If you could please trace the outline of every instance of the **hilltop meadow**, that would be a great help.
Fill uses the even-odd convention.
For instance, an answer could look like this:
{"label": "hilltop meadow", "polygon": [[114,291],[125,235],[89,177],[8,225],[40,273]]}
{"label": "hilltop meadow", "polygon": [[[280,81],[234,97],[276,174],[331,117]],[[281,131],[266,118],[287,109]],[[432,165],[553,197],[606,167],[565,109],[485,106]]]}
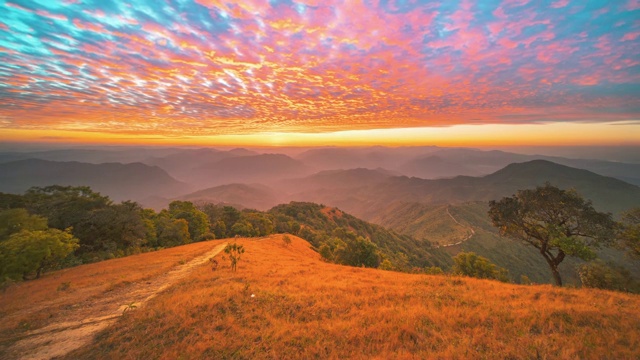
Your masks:
{"label": "hilltop meadow", "polygon": [[[366,358],[385,359],[452,358],[505,359],[606,358],[635,359],[640,343],[640,296],[594,289],[559,288],[548,285],[517,285],[457,276],[410,274],[366,268],[349,267],[327,263],[311,248],[309,243],[295,236],[272,235],[264,238],[236,240],[247,249],[235,273],[231,271],[228,255],[221,253],[214,258],[220,263],[215,272],[208,264],[196,267],[176,284],[144,305],[125,313],[110,327],[99,333],[94,342],[68,354],[63,359],[194,359],[199,358],[236,359],[267,358]],[[25,311],[27,304],[17,305],[23,288],[44,289],[33,299],[43,307],[46,302],[73,304],[74,294],[84,294],[83,287],[112,282],[111,263],[127,262],[126,271],[117,272],[117,283],[145,281],[151,276],[146,258],[151,257],[158,262],[154,272],[175,265],[180,252],[186,257],[222,242],[215,240],[81,266],[52,273],[41,279],[17,285],[17,290],[2,295],[2,313]],[[52,287],[69,280],[72,291],[57,291]],[[111,290],[103,288],[94,293],[94,297]]]}

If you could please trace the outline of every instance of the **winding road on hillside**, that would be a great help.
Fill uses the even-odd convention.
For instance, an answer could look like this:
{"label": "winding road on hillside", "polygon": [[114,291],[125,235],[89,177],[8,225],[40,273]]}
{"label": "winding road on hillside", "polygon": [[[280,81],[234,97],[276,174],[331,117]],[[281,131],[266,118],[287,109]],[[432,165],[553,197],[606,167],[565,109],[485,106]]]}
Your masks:
{"label": "winding road on hillside", "polygon": [[117,290],[106,293],[100,298],[88,300],[70,314],[65,314],[64,318],[58,314],[59,319],[54,319],[51,325],[26,333],[9,349],[8,354],[11,358],[35,360],[50,359],[64,355],[86,344],[90,343],[96,333],[108,327],[127,311],[140,307],[160,293],[167,289],[186,276],[197,267],[203,265],[216,255],[222,251],[227,244],[223,243],[217,246],[212,250],[199,256],[184,264],[177,266],[165,273],[143,282],[133,283]]}
{"label": "winding road on hillside", "polygon": [[469,229],[470,232],[468,236],[462,240],[458,242],[454,243],[441,245],[443,247],[448,247],[462,244],[463,242],[467,241],[472,238],[475,234],[475,230],[470,226],[464,225],[459,222],[450,212],[449,210],[449,206],[447,206],[446,211],[449,217],[457,224],[465,228]]}

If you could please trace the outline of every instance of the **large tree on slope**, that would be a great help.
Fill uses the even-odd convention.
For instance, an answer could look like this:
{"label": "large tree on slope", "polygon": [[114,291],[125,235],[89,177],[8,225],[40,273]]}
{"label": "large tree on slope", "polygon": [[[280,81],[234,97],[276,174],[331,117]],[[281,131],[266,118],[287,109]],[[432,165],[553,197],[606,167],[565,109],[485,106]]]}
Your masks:
{"label": "large tree on slope", "polygon": [[590,201],[586,200],[573,190],[562,190],[548,183],[535,189],[520,190],[513,196],[504,198],[499,201],[491,201],[489,215],[493,224],[500,230],[500,234],[523,242],[528,245],[535,247],[548,263],[553,275],[556,285],[562,286],[562,282],[558,267],[566,256],[573,256],[586,260],[594,259],[596,255],[594,250],[603,245],[608,245],[614,241],[616,225],[610,214],[602,213],[595,210]]}

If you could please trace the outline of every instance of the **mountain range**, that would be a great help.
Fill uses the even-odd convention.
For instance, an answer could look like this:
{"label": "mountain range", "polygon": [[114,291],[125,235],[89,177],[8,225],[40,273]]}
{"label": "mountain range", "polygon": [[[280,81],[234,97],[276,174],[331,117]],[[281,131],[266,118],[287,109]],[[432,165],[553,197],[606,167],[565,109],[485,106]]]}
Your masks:
{"label": "mountain range", "polygon": [[68,162],[52,161],[36,159],[29,159],[0,163],[0,192],[13,193],[22,193],[31,187],[36,186],[60,185],[89,186],[94,190],[109,196],[115,201],[128,200],[141,201],[156,194],[172,194],[177,195],[188,192],[189,188],[187,184],[178,181],[170,176],[163,169],[139,163],[131,163],[127,164],[115,163],[92,164],[72,161]]}
{"label": "mountain range", "polygon": [[[453,255],[461,251],[473,251],[510,270],[514,278],[524,273],[522,259],[536,259],[527,247],[500,238],[487,217],[487,201],[511,195],[519,190],[549,183],[565,189],[572,188],[591,201],[598,210],[610,212],[617,216],[623,211],[640,205],[640,188],[621,179],[640,179],[639,164],[626,164],[603,161],[557,158],[553,161],[499,151],[482,151],[470,149],[446,149],[434,147],[404,148],[375,147],[354,149],[333,148],[308,150],[289,155],[266,153],[244,149],[185,149],[173,148],[155,152],[145,149],[139,151],[115,150],[36,152],[34,156],[64,159],[73,158],[73,154],[87,162],[46,160],[28,157],[27,153],[19,153],[27,159],[15,160],[16,153],[0,153],[0,192],[21,193],[32,186],[61,185],[86,185],[117,201],[130,199],[157,210],[164,208],[173,200],[187,200],[196,203],[210,203],[264,211],[292,201],[317,203],[385,227],[415,239],[416,246],[439,246],[438,253]],[[542,270],[526,274],[534,281],[546,282],[548,276],[542,263],[525,267]],[[138,162],[124,163],[90,163],[91,160],[118,158],[142,160]],[[575,262],[569,261],[562,265],[570,280],[576,281]],[[622,255],[609,252],[602,256],[617,261]]]}

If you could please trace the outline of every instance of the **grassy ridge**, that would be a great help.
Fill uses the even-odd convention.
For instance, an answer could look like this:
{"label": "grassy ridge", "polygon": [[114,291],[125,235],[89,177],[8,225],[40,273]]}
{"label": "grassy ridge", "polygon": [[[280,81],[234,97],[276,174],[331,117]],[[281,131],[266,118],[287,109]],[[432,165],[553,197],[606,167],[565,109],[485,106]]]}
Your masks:
{"label": "grassy ridge", "polygon": [[[109,292],[116,291],[134,282],[142,282],[151,277],[168,272],[172,268],[214,248],[222,241],[208,241],[147,253],[78,266],[45,274],[41,279],[13,284],[0,292],[0,339],[12,338],[18,336],[29,330],[37,329],[48,325],[54,315],[64,317],[65,312],[81,308],[92,299],[100,297]],[[3,358],[2,353],[4,343],[0,341],[0,358]]]}
{"label": "grassy ridge", "polygon": [[66,358],[126,359],[265,358],[368,358],[507,358],[511,359],[590,358],[634,358],[640,345],[640,296],[598,290],[554,288],[546,285],[522,286],[468,278],[406,274],[370,269],[346,267],[322,262],[307,242],[292,236],[293,244],[286,246],[279,235],[263,240],[240,240],[247,250],[235,273],[230,272],[228,261],[216,272],[205,266],[150,302],[147,306],[131,312],[98,336],[96,343],[70,354]]}

